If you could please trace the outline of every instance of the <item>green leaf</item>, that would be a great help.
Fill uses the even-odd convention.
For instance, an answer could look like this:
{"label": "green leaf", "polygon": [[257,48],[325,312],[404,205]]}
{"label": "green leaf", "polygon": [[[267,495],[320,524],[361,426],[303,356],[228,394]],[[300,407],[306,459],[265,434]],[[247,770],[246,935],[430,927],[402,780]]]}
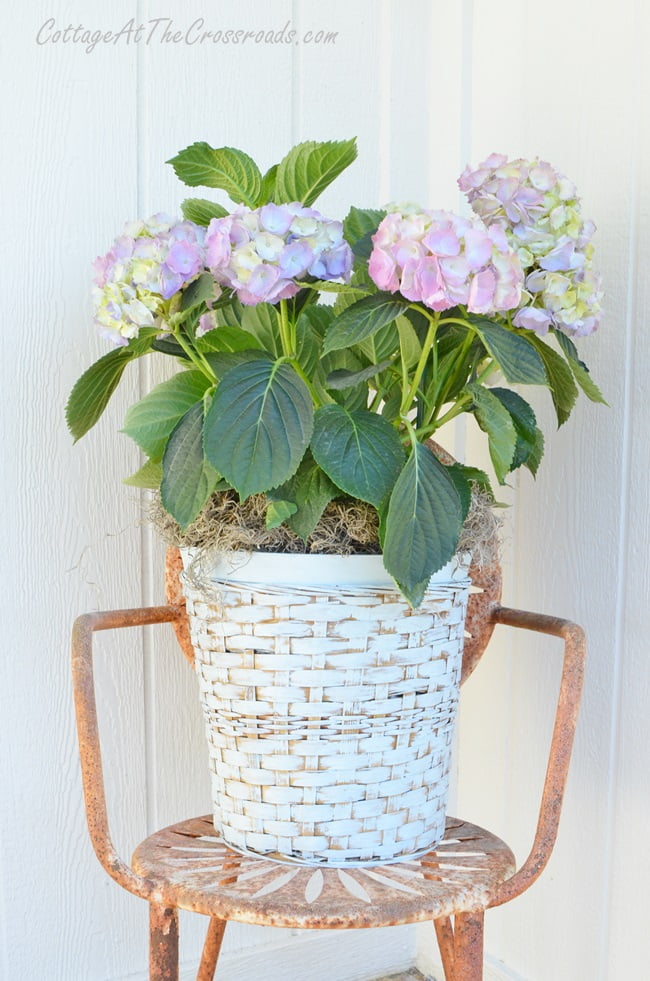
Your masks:
{"label": "green leaf", "polygon": [[244,349],[246,350],[222,351],[213,351],[205,353],[205,358],[218,380],[222,379],[226,374],[236,367],[242,365],[251,363],[255,361],[267,361],[269,356],[268,353],[257,349]]}
{"label": "green leaf", "polygon": [[223,377],[206,417],[204,429],[204,446],[207,459],[236,489],[243,499],[283,483],[296,471],[311,437],[313,425],[313,406],[309,389],[292,367],[285,362],[273,362],[266,357],[234,367]]}
{"label": "green leaf", "polygon": [[276,203],[300,202],[305,206],[310,206],[330,183],[356,159],[357,152],[355,138],[348,141],[336,142],[304,142],[294,147],[283,159],[278,166],[276,177],[275,199]]}
{"label": "green leaf", "polygon": [[305,318],[308,320],[311,326],[322,340],[334,317],[334,312],[331,306],[320,304],[307,307],[301,315],[300,319]]}
{"label": "green leaf", "polygon": [[277,311],[271,304],[261,303],[250,306],[244,306],[241,321],[242,328],[254,336],[258,341],[261,348],[278,357],[282,354],[280,342],[280,331]]}
{"label": "green leaf", "polygon": [[319,365],[322,342],[320,333],[312,325],[312,320],[306,315],[310,308],[300,315],[296,328],[296,360],[307,376],[312,378]]}
{"label": "green leaf", "polygon": [[196,518],[221,478],[204,458],[202,439],[204,411],[203,401],[199,401],[186,412],[173,430],[166,447],[162,465],[161,500],[164,507],[175,519],[183,530]]}
{"label": "green leaf", "polygon": [[494,387],[490,390],[508,411],[514,425],[517,437],[511,471],[523,465],[530,466],[532,474],[536,473],[542,456],[544,443],[543,435],[537,426],[535,414],[531,406],[518,394],[508,389]]}
{"label": "green leaf", "polygon": [[367,408],[368,388],[367,383],[358,384],[349,388],[339,390],[327,388],[327,377],[337,371],[357,372],[362,370],[365,364],[353,351],[347,349],[333,352],[321,357],[319,366],[313,376],[313,382],[321,403],[328,404],[332,397],[340,404],[349,409]]}
{"label": "green leaf", "polygon": [[396,321],[399,335],[401,357],[401,361],[406,368],[410,368],[417,364],[422,352],[422,347],[417,334],[410,320],[403,315],[398,317]]}
{"label": "green leaf", "polygon": [[260,345],[256,337],[247,331],[237,326],[221,326],[209,331],[196,339],[195,343],[197,350],[203,353],[218,352],[230,352],[254,349],[260,349]]}
{"label": "green leaf", "polygon": [[326,384],[329,389],[338,390],[344,390],[353,386],[364,382],[374,377],[392,364],[391,358],[380,363],[368,366],[360,370],[354,371],[343,369],[338,369],[331,372],[327,375]]}
{"label": "green leaf", "polygon": [[235,203],[255,207],[262,189],[262,176],[255,162],[243,151],[228,147],[214,149],[205,142],[197,142],[183,150],[167,162],[172,165],[178,178],[188,186],[203,186],[223,189]]}
{"label": "green leaf", "polygon": [[392,294],[378,293],[363,298],[347,308],[334,319],[325,339],[324,352],[348,348],[371,336],[381,328],[393,322],[407,305],[406,301],[393,298]]}
{"label": "green leaf", "polygon": [[446,468],[447,473],[451,480],[458,494],[461,507],[462,523],[467,517],[471,504],[471,498],[472,494],[470,480],[460,465],[454,464],[447,466],[443,464]]}
{"label": "green leaf", "polygon": [[185,350],[181,346],[175,338],[170,335],[162,335],[154,339],[152,345],[152,350],[159,352],[171,357],[178,358],[186,362],[191,363],[191,359]]}
{"label": "green leaf", "polygon": [[483,470],[469,466],[464,465],[457,462],[447,468],[450,476],[454,481],[458,490],[458,485],[455,479],[455,474],[460,473],[470,487],[471,494],[471,484],[476,484],[489,498],[492,505],[495,506],[496,504],[489,477]]}
{"label": "green leaf", "polygon": [[188,409],[201,399],[210,383],[207,377],[199,370],[183,370],[170,379],[154,387],[146,396],[127,411],[123,431],[135,441],[152,460],[160,460],[171,432]]}
{"label": "green leaf", "polygon": [[315,416],[311,450],[315,460],[336,485],[349,495],[379,506],[390,494],[404,461],[404,451],[396,429],[381,416],[364,409],[349,411],[339,405],[328,405],[318,409]]}
{"label": "green leaf", "polygon": [[278,165],[274,164],[264,175],[262,179],[262,186],[258,201],[258,206],[260,206],[273,201],[275,192],[277,176]]}
{"label": "green leaf", "polygon": [[558,426],[562,425],[569,417],[578,396],[578,389],[573,379],[572,372],[565,360],[538,337],[531,332],[532,341],[540,355],[544,364],[548,384],[558,420]]}
{"label": "green leaf", "polygon": [[122,481],[127,485],[145,489],[158,490],[162,479],[162,463],[158,461],[147,460],[143,466],[133,474]]}
{"label": "green leaf", "polygon": [[487,433],[490,455],[498,482],[503,484],[506,476],[512,468],[517,440],[517,433],[509,412],[492,391],[477,383],[471,383],[466,389],[472,396],[475,416],[481,429]]}
{"label": "green leaf", "polygon": [[327,504],[333,499],[339,495],[339,490],[316,463],[308,451],[305,457],[292,481],[293,497],[297,506],[297,512],[286,521],[289,527],[305,541],[310,537],[319,521]]}
{"label": "green leaf", "polygon": [[267,529],[273,529],[281,525],[292,515],[296,513],[298,507],[295,503],[285,500],[270,500],[265,515],[265,525]]}
{"label": "green leaf", "polygon": [[192,198],[188,198],[183,201],[181,208],[183,215],[186,220],[191,221],[198,225],[207,226],[213,218],[219,218],[226,217],[228,213],[227,209],[215,202],[206,199]]}
{"label": "green leaf", "polygon": [[456,549],[463,523],[463,508],[454,483],[447,470],[427,447],[416,442],[412,453],[399,476],[392,492],[385,521],[383,549],[385,566],[413,607],[420,604],[431,576],[451,559]]}
{"label": "green leaf", "polygon": [[360,209],[352,206],[347,216],[344,220],[344,235],[357,258],[368,259],[372,251],[373,245],[371,238],[376,231],[379,224],[386,215],[385,210],[367,209]]}
{"label": "green leaf", "polygon": [[469,314],[468,319],[480,337],[486,348],[501,369],[507,381],[511,384],[547,384],[547,378],[542,360],[533,341],[534,336],[531,331],[516,333],[505,327],[484,317]]}
{"label": "green leaf", "polygon": [[587,397],[593,402],[607,405],[608,404],[597,385],[593,380],[585,363],[579,358],[577,350],[572,341],[564,334],[558,330],[555,334],[556,339],[565,354],[567,361],[576,381]]}
{"label": "green leaf", "polygon": [[95,425],[103,413],[113,393],[117,388],[127,364],[131,361],[144,355],[151,349],[155,334],[150,336],[131,341],[128,346],[116,348],[99,359],[84,372],[74,385],[67,402],[65,411],[68,428],[76,442]]}
{"label": "green leaf", "polygon": [[215,281],[211,274],[206,272],[202,274],[187,286],[183,292],[181,298],[181,311],[186,312],[191,310],[210,300],[215,299]]}

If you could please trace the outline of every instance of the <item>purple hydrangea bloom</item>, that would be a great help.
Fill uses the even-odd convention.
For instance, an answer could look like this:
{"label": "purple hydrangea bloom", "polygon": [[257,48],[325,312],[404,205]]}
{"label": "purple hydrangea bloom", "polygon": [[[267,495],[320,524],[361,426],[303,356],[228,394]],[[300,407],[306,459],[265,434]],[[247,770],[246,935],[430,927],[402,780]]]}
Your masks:
{"label": "purple hydrangea bloom", "polygon": [[342,223],[324,218],[320,213],[297,202],[279,205],[269,204],[255,210],[242,206],[229,216],[211,220],[205,239],[206,262],[217,282],[234,290],[242,303],[252,305],[262,302],[275,303],[298,293],[300,280],[309,275],[324,280],[338,279],[349,280],[353,259],[352,252],[343,237]]}
{"label": "purple hydrangea bloom", "polygon": [[468,166],[459,179],[458,185],[466,194],[474,212],[482,218],[490,229],[499,228],[516,251],[527,274],[526,287],[530,303],[521,309],[514,319],[514,325],[545,334],[552,326],[577,336],[595,331],[602,315],[600,280],[592,268],[594,222],[583,220],[575,186],[548,163],[540,160],[508,159],[503,155],[492,154],[474,170]]}
{"label": "purple hydrangea bloom", "polygon": [[102,335],[117,345],[126,345],[129,339],[137,336],[141,327],[155,325],[162,314],[164,301],[168,301],[201,272],[205,264],[204,229],[188,221],[177,222],[163,214],[158,214],[146,221],[133,221],[126,224],[123,235],[117,238],[109,252],[94,262],[94,287],[95,320]]}

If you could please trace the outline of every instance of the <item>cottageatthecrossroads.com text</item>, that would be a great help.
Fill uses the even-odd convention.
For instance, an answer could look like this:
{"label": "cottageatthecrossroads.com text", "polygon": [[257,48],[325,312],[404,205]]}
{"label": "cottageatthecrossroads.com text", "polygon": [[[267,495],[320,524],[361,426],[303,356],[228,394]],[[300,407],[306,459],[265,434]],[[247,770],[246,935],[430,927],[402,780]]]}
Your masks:
{"label": "cottageatthecrossroads.com text", "polygon": [[209,29],[203,17],[196,18],[188,27],[180,26],[170,17],[153,18],[143,23],[137,23],[133,17],[117,30],[90,29],[82,24],[62,26],[52,16],[43,22],[36,33],[36,42],[39,46],[52,45],[78,45],[89,55],[100,45],[172,45],[205,46],[210,44],[239,46],[312,44],[317,45],[335,45],[340,32],[320,29],[299,31],[291,26],[291,21],[287,21],[281,29]]}

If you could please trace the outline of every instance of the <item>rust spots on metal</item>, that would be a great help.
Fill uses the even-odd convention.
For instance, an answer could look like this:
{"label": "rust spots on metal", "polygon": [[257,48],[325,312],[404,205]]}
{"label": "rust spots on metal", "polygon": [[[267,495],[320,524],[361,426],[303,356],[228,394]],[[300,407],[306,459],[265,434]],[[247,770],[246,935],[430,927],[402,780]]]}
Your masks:
{"label": "rust spots on metal", "polygon": [[178,930],[178,913],[176,908],[152,903],[150,907],[150,924],[149,973],[150,981],[178,981],[179,959]]}
{"label": "rust spots on metal", "polygon": [[186,611],[186,601],[184,596],[180,579],[180,574],[183,569],[183,563],[180,551],[177,547],[169,547],[166,554],[165,575],[165,583],[166,597],[169,604],[178,608],[180,612],[178,619],[174,622],[173,627],[180,647],[190,665],[194,666],[194,652],[191,641],[189,622]]}
{"label": "rust spots on metal", "polygon": [[500,602],[502,589],[502,576],[500,564],[496,561],[489,565],[481,567],[470,565],[469,574],[474,590],[469,595],[465,627],[466,634],[463,653],[461,684],[470,676],[480,660],[492,635],[495,624],[491,614]]}

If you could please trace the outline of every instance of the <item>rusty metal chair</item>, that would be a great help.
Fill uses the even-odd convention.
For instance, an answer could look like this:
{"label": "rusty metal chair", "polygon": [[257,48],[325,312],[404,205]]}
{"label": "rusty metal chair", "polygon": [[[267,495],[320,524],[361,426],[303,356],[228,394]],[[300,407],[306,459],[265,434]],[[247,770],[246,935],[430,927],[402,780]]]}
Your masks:
{"label": "rusty metal chair", "polygon": [[567,620],[500,607],[501,579],[499,567],[472,573],[473,581],[483,590],[470,595],[462,680],[476,667],[496,623],[557,636],[564,640],[564,662],[550,752],[537,827],[530,855],[517,871],[511,850],[497,837],[474,825],[448,817],[444,840],[424,856],[366,868],[316,868],[277,862],[267,857],[240,854],[227,847],[217,836],[209,816],[190,819],[152,834],[136,848],[130,866],[118,856],[111,841],[104,790],[93,678],[92,647],[93,631],[171,622],[185,655],[192,660],[189,630],[178,578],[180,555],[170,548],[167,563],[167,606],[87,614],[76,620],[73,637],[73,674],[84,791],[89,831],[97,857],[112,879],[150,903],[150,981],[178,981],[178,909],[195,911],[211,918],[196,981],[212,981],[227,920],[295,928],[351,928],[383,926],[433,920],[447,981],[480,981],[483,976],[483,923],[485,910],[516,898],[536,880],[546,865],[555,840],[576,724],[584,670],[585,640],[582,629]]}

